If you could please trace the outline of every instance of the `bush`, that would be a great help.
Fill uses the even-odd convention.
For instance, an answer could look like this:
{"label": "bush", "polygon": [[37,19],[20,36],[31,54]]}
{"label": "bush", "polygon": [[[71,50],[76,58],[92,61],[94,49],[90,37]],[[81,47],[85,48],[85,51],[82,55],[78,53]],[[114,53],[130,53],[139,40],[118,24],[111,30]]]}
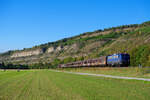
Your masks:
{"label": "bush", "polygon": [[137,68],[137,72],[140,74],[144,75],[145,74],[149,74],[150,72],[150,68],[148,67],[144,68]]}
{"label": "bush", "polygon": [[150,66],[149,60],[150,62],[150,56],[149,58],[150,54],[150,46],[148,45],[143,45],[141,46],[140,46],[131,50],[130,54],[131,58],[131,65],[134,66],[138,66],[140,64],[143,66]]}

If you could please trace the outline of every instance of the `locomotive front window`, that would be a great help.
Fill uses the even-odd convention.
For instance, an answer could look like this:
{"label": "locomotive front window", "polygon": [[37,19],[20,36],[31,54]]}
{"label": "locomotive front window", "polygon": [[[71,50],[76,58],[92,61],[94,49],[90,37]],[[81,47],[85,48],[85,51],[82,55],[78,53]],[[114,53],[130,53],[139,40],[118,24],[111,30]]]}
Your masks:
{"label": "locomotive front window", "polygon": [[115,56],[114,57],[114,58],[118,58],[118,55],[117,55]]}
{"label": "locomotive front window", "polygon": [[115,56],[109,56],[108,59],[115,59],[120,57],[117,55],[113,55]]}

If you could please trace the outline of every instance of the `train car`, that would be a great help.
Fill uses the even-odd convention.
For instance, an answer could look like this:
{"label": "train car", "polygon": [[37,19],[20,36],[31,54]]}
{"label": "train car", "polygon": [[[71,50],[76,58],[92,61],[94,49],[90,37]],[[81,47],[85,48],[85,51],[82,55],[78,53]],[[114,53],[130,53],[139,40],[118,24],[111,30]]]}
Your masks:
{"label": "train car", "polygon": [[106,60],[107,62],[106,57],[107,56],[103,56],[95,59],[92,59],[92,63],[91,61],[90,66],[106,66]]}
{"label": "train car", "polygon": [[107,65],[110,66],[129,66],[130,64],[130,58],[129,54],[123,53],[118,53],[120,54],[115,54],[107,56]]}
{"label": "train car", "polygon": [[107,62],[106,57],[107,56],[103,56],[95,59],[91,59],[82,61],[72,62],[73,63],[62,64],[57,67],[59,68],[67,68],[80,67],[92,67],[96,66],[94,67],[99,66],[106,66],[106,60]]}

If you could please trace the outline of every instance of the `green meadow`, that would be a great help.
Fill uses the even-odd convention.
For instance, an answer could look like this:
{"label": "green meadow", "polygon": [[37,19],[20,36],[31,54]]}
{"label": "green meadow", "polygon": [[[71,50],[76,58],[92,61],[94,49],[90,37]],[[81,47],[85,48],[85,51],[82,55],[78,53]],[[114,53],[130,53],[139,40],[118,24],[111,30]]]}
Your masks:
{"label": "green meadow", "polygon": [[5,71],[5,73],[2,69],[0,72],[0,100],[149,100],[150,98],[150,82],[133,80],[113,79],[109,78],[89,76],[86,76],[71,74],[60,72],[55,72],[51,70],[21,70],[19,73],[15,70],[9,70]]}

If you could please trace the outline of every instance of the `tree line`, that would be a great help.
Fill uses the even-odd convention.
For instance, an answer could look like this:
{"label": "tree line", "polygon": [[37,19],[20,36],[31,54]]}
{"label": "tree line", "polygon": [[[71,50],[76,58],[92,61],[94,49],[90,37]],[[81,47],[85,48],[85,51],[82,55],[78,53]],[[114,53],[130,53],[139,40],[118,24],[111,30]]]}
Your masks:
{"label": "tree line", "polygon": [[58,62],[53,62],[53,64],[49,63],[41,63],[41,62],[33,64],[27,65],[17,64],[7,63],[3,63],[5,62],[0,63],[0,69],[46,69],[53,68],[57,68],[57,67],[60,62],[56,61]]}
{"label": "tree line", "polygon": [[45,69],[54,68],[58,68],[56,67],[60,64],[63,64],[71,62],[79,61],[80,60],[84,60],[84,58],[82,57],[75,58],[71,57],[68,57],[62,60],[58,59],[57,58],[52,61],[54,62],[48,63],[44,63],[40,62],[38,63],[25,65],[19,64],[8,63],[7,61],[7,63],[3,62],[0,63],[0,69]]}
{"label": "tree line", "polygon": [[1,63],[0,64],[0,69],[29,69],[29,66],[27,65],[22,65],[20,64],[16,65],[18,64],[7,63],[7,64],[3,62]]}

